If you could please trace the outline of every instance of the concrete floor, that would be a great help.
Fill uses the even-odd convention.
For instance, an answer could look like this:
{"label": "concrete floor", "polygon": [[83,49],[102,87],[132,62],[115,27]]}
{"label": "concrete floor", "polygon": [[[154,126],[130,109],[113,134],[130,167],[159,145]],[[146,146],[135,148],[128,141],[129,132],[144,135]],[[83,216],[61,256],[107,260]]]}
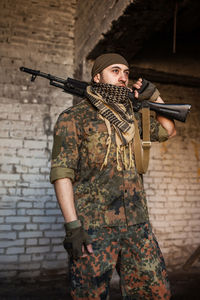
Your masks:
{"label": "concrete floor", "polygon": [[[69,293],[69,289],[67,280],[66,276],[63,275],[55,278],[42,278],[32,281],[19,280],[11,282],[1,281],[0,284],[0,300],[66,300],[71,299]],[[169,275],[171,284],[172,292],[172,300],[200,300],[200,270],[195,269],[188,272],[177,272]],[[114,283],[111,288],[110,300],[118,300],[122,299],[120,295],[118,284]]]}

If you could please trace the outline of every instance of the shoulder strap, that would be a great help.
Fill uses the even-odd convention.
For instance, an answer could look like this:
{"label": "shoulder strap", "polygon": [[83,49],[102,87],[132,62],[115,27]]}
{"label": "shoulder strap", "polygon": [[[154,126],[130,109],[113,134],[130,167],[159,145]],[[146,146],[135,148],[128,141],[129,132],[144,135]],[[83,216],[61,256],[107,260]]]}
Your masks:
{"label": "shoulder strap", "polygon": [[141,142],[140,135],[138,125],[138,121],[137,121],[134,116],[135,128],[134,148],[135,155],[136,165],[136,166],[138,173],[142,174],[146,173],[147,169],[148,169],[150,153],[151,144],[150,137],[150,112],[149,108],[145,107],[143,108],[142,109],[142,118],[143,138]]}

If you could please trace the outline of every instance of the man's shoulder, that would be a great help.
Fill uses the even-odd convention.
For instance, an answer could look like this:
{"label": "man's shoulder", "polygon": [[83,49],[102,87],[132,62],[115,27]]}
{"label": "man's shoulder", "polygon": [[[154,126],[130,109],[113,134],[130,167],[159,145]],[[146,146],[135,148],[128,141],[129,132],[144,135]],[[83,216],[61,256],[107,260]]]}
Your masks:
{"label": "man's shoulder", "polygon": [[93,110],[94,109],[88,101],[87,99],[82,99],[82,101],[77,104],[70,107],[64,110],[59,116],[60,117],[62,116],[63,117],[68,115],[73,116],[73,115],[76,116],[81,114],[82,115],[87,111]]}
{"label": "man's shoulder", "polygon": [[62,125],[67,122],[68,123],[75,122],[78,127],[78,123],[81,127],[84,126],[85,122],[89,122],[87,121],[91,119],[96,119],[97,111],[94,107],[87,99],[83,99],[81,102],[64,110],[59,116],[56,123],[58,124],[62,124]]}

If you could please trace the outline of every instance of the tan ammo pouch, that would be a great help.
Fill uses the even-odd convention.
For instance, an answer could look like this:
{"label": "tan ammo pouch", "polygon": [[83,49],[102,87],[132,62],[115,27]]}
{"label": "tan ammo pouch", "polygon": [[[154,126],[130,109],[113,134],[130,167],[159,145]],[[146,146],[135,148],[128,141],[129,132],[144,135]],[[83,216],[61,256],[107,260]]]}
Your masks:
{"label": "tan ammo pouch", "polygon": [[141,109],[142,115],[142,124],[143,134],[143,138],[141,141],[138,125],[138,121],[137,121],[134,116],[135,128],[134,149],[136,165],[137,170],[139,174],[143,174],[147,171],[149,163],[150,151],[151,146],[150,135],[150,112],[149,108],[145,107]]}

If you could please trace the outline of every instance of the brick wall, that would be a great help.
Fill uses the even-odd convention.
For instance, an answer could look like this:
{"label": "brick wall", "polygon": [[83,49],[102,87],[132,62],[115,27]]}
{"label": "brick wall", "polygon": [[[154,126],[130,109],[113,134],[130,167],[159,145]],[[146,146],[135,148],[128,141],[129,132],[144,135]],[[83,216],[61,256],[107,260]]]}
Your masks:
{"label": "brick wall", "polygon": [[[200,213],[200,206],[199,202],[200,196],[200,134],[197,125],[200,118],[200,105],[198,101],[199,97],[200,89],[198,88],[183,87],[170,85],[157,85],[162,94],[163,98],[168,102],[175,102],[192,104],[192,110],[188,118],[186,123],[176,122],[177,132],[176,137],[164,143],[160,144],[155,143],[152,148],[149,170],[144,179],[148,200],[150,218],[163,253],[169,270],[180,269],[184,264],[200,243],[200,221],[199,217]],[[196,261],[195,266],[199,263]]]}
{"label": "brick wall", "polygon": [[1,64],[0,83],[0,168],[0,277],[16,276],[35,276],[56,269],[62,270],[66,263],[66,256],[61,244],[63,234],[63,219],[55,198],[53,189],[49,182],[49,166],[50,152],[52,145],[52,132],[55,121],[61,111],[72,104],[72,97],[53,87],[44,79],[36,79],[35,83],[30,83],[30,76],[19,71],[20,65],[50,73],[60,77],[72,76],[74,64],[74,20],[76,4],[76,0],[42,0],[38,1],[12,0],[3,0],[0,4],[0,60]]}

